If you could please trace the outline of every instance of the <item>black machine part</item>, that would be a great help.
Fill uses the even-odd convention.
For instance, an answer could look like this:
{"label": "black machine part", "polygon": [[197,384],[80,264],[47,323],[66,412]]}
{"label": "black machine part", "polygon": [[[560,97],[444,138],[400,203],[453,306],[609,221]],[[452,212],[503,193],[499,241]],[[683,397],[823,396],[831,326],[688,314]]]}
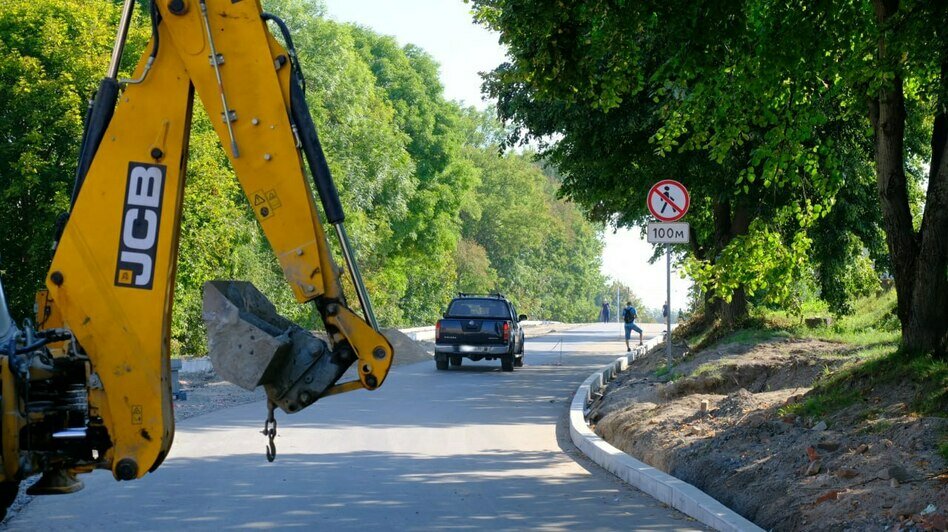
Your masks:
{"label": "black machine part", "polygon": [[288,413],[296,412],[313,403],[332,387],[358,357],[347,344],[340,344],[331,350],[327,342],[279,315],[272,303],[249,282],[237,281],[211,281],[204,285],[203,318],[207,328],[209,354],[215,370],[223,379],[249,390],[264,386],[269,400]]}

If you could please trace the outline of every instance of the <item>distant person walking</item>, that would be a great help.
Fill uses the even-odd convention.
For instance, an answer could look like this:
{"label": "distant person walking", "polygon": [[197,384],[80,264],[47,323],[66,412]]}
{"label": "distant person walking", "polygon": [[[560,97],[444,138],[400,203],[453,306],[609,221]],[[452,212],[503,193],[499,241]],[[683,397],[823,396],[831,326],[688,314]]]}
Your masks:
{"label": "distant person walking", "polygon": [[625,339],[627,351],[631,351],[629,342],[632,330],[635,330],[639,335],[639,346],[643,345],[643,332],[641,328],[637,326],[634,322],[637,318],[637,312],[630,301],[622,311],[622,315],[624,323]]}
{"label": "distant person walking", "polygon": [[610,322],[610,307],[608,302],[602,304],[602,309],[600,314],[600,318],[602,322],[606,323]]}

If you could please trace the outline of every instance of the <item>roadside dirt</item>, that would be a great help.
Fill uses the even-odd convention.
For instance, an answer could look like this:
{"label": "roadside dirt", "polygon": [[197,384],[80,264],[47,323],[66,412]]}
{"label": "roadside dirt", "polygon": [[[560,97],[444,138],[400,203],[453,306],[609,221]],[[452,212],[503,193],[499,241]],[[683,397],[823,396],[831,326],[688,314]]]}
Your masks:
{"label": "roadside dirt", "polygon": [[948,471],[945,460],[937,453],[939,438],[948,431],[948,420],[936,417],[917,417],[908,413],[913,391],[903,386],[875,385],[859,403],[825,419],[802,419],[793,415],[780,416],[781,407],[804,399],[816,377],[852,359],[851,350],[846,345],[813,340],[781,339],[756,344],[725,344],[691,355],[685,345],[675,345],[675,366],[671,373],[660,376],[665,359],[663,346],[632,363],[629,370],[619,375],[590,413],[590,421],[599,435],[624,452],[698,487],[767,530],[945,530],[948,513]]}

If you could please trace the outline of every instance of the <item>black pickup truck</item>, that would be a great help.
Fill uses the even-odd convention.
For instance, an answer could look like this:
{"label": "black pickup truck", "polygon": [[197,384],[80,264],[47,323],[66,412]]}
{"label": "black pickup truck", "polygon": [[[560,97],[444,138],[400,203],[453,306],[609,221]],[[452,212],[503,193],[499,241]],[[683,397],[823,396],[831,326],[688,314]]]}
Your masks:
{"label": "black pickup truck", "polygon": [[519,322],[526,319],[526,315],[517,315],[513,305],[501,294],[479,295],[461,294],[449,304],[443,318],[436,323],[436,337],[435,358],[437,370],[447,370],[449,362],[453,366],[461,366],[463,357],[473,360],[501,360],[502,371],[513,371],[515,366],[523,366],[524,340],[523,332]]}

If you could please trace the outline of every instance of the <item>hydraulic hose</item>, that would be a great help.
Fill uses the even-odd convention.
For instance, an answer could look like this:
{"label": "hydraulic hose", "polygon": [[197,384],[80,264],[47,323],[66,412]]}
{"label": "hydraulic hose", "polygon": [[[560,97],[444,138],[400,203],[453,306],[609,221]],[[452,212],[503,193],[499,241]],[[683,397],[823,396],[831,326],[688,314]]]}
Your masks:
{"label": "hydraulic hose", "polygon": [[[118,96],[120,85],[117,76],[131,21],[135,0],[125,0],[106,77],[101,81],[88,113],[88,119],[83,137],[71,203],[74,206],[90,166],[113,115]],[[157,54],[157,41],[153,51]]]}
{"label": "hydraulic hose", "polygon": [[344,222],[345,217],[337,189],[331,175],[305,96],[305,83],[290,33],[286,25],[280,18],[265,12],[261,17],[266,21],[272,21],[277,24],[286,43],[292,69],[292,81],[290,91],[290,107],[291,117],[297,129],[302,150],[312,173],[314,183],[324,209],[328,223],[335,225]]}

